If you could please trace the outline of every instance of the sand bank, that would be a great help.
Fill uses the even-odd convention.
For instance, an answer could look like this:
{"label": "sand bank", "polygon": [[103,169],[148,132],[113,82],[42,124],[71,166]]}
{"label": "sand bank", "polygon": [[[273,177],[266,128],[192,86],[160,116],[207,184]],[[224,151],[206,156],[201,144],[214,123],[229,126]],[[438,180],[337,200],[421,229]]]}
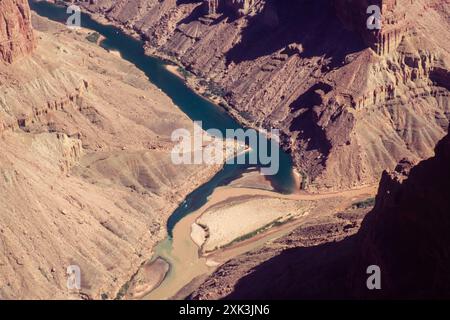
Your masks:
{"label": "sand bank", "polygon": [[216,205],[205,211],[196,222],[207,227],[208,231],[208,236],[202,248],[203,252],[209,252],[233,243],[237,242],[250,238],[259,233],[266,231],[274,225],[278,225],[306,214],[313,204],[312,201],[302,201],[260,196],[255,196],[251,197],[241,197],[225,201]]}
{"label": "sand bank", "polygon": [[181,73],[179,70],[179,66],[170,64],[168,64],[165,66],[168,71],[180,78],[184,80],[185,78]]}
{"label": "sand bank", "polygon": [[194,222],[191,226],[191,238],[195,244],[199,247],[201,247],[206,240],[207,234],[207,233],[204,228],[202,228],[199,224],[195,223]]}
{"label": "sand bank", "polygon": [[193,214],[197,217],[194,222],[199,226],[192,229],[191,238],[205,253],[249,238],[267,230],[274,226],[279,226],[288,221],[295,220],[307,214],[316,207],[316,201],[327,200],[340,203],[334,210],[344,209],[357,199],[363,199],[374,194],[376,187],[372,186],[346,191],[320,194],[298,193],[286,195],[267,190],[263,190],[245,187],[239,188],[226,186],[216,189],[210,197],[208,203]]}
{"label": "sand bank", "polygon": [[139,270],[139,271],[131,281],[127,293],[127,298],[132,299],[137,299],[142,297],[156,288],[162,283],[166,275],[170,268],[170,265],[164,260],[158,257],[157,259],[149,263]]}

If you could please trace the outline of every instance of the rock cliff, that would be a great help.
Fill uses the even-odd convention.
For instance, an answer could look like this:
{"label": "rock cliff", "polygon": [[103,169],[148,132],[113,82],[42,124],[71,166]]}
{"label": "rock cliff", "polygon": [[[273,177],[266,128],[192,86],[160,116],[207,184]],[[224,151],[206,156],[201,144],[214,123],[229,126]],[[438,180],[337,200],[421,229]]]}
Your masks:
{"label": "rock cliff", "polygon": [[[395,51],[405,35],[412,29],[413,21],[406,18],[406,14],[413,6],[413,1],[409,0],[379,0],[375,1],[361,0],[335,0],[336,13],[346,27],[357,32],[364,40],[366,44],[374,50],[377,54],[384,55]],[[376,5],[380,8],[381,20],[381,29],[368,30],[367,22],[369,15],[366,10],[372,5]]]}
{"label": "rock cliff", "polygon": [[204,0],[205,13],[209,15],[213,15],[225,12],[228,12],[236,16],[243,16],[249,14],[252,10],[256,8],[258,4],[262,2],[261,0]]}
{"label": "rock cliff", "polygon": [[33,51],[36,45],[31,24],[30,12],[28,2],[25,0],[2,0],[0,3],[0,61],[11,63],[17,59]]}
{"label": "rock cliff", "polygon": [[[392,172],[384,172],[380,184],[374,210],[368,214],[359,232],[357,253],[354,268],[349,276],[355,296],[390,298],[400,297],[405,298],[450,298],[450,277],[448,273],[450,266],[450,135],[448,135],[436,145],[435,156],[416,165],[404,158]],[[369,293],[363,285],[367,275],[364,270],[369,265],[379,265],[382,273],[381,283],[382,290]]]}

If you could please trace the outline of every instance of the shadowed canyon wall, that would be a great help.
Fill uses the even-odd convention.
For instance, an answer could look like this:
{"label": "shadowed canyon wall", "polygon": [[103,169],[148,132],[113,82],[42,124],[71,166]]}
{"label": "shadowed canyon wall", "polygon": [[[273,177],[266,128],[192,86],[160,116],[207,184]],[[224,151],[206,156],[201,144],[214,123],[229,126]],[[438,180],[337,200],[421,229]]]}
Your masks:
{"label": "shadowed canyon wall", "polygon": [[[364,39],[365,43],[380,55],[388,54],[395,51],[403,38],[407,33],[410,28],[411,21],[407,21],[406,15],[413,3],[411,0],[379,0],[375,1],[363,0],[335,0],[336,11],[338,16],[345,26],[355,31]],[[381,30],[369,30],[365,24],[369,16],[366,10],[371,5],[377,5],[381,10],[381,20],[382,26]]]}
{"label": "shadowed canyon wall", "polygon": [[[450,164],[450,136],[448,135],[437,144],[434,157],[415,165],[406,159],[402,160],[393,172],[384,172],[381,179],[375,207],[367,216],[358,234],[358,258],[354,260],[354,266],[349,277],[353,279],[352,284],[355,296],[389,298],[450,298],[450,276],[448,272],[450,265]],[[368,276],[365,271],[368,265],[379,265],[382,273],[382,290],[369,292],[364,284]]]}

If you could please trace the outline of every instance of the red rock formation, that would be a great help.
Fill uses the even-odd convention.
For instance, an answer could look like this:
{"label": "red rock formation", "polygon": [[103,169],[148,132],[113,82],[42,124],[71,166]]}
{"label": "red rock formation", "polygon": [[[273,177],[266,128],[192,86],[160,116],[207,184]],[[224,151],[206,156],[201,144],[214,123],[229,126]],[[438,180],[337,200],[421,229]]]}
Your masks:
{"label": "red rock formation", "polygon": [[[182,64],[196,76],[199,86],[219,88],[216,92],[229,107],[230,112],[249,127],[281,128],[283,146],[292,154],[296,167],[303,177],[303,186],[310,190],[337,190],[377,183],[384,169],[393,169],[404,156],[417,161],[430,157],[437,141],[445,135],[448,124],[448,105],[450,80],[448,10],[444,0],[399,0],[395,1],[343,0],[262,0],[253,2],[248,14],[237,16],[229,8],[245,8],[244,2],[208,1],[206,6],[208,17],[199,9],[203,2],[169,0],[155,3],[149,8],[136,12],[135,8],[144,0],[99,0],[97,5],[84,5],[88,10],[103,14],[109,19],[139,31],[147,41],[147,52],[160,54]],[[368,4],[378,4],[381,10],[382,30],[367,30]]]}
{"label": "red rock formation", "polygon": [[[164,221],[182,199],[196,187],[192,182],[204,183],[218,171],[219,167],[209,173],[197,166],[165,170],[172,165],[170,134],[174,128],[190,128],[192,122],[162,93],[149,83],[144,73],[125,61],[86,41],[85,35],[67,31],[64,26],[33,15],[33,24],[39,37],[39,45],[32,54],[11,64],[0,61],[0,216],[0,299],[17,299],[114,298],[151,253],[151,248],[161,238]],[[90,173],[85,172],[83,163],[85,158],[99,154],[105,160],[125,156],[119,170],[104,171],[104,165],[98,171],[115,181],[122,180],[123,172],[128,172],[136,182],[126,179],[127,186],[108,187],[96,187],[93,181],[82,182]],[[66,285],[66,267],[72,264],[79,265],[82,271],[82,292],[68,291]],[[160,120],[155,128],[137,122],[157,114],[164,114],[163,125]],[[144,164],[136,172],[133,158]],[[118,121],[107,119],[111,116],[123,119]],[[1,6],[0,22],[4,11],[5,7]],[[180,173],[179,184],[174,180]],[[141,169],[152,163],[157,165]],[[154,156],[157,161],[147,160]]]}
{"label": "red rock formation", "polygon": [[[376,51],[380,55],[388,54],[396,50],[402,39],[409,29],[409,22],[407,22],[406,15],[408,8],[412,4],[412,0],[378,0],[374,1],[362,0],[335,0],[336,11],[341,21],[350,29],[358,32],[362,37],[367,45]],[[366,9],[371,5],[377,5],[381,11],[381,18],[382,26],[380,30],[369,30],[366,23],[369,16]]]}
{"label": "red rock formation", "polygon": [[216,14],[223,11],[230,10],[234,14],[238,16],[242,16],[248,14],[255,5],[262,1],[260,0],[204,0],[205,12],[210,15],[212,14]]}
{"label": "red rock formation", "polygon": [[209,15],[211,15],[216,14],[219,10],[219,0],[206,0],[202,1],[204,2],[205,13]]}
{"label": "red rock formation", "polygon": [[24,0],[0,0],[0,60],[9,63],[11,63],[18,58],[31,52],[35,47],[35,42],[32,29],[28,2]]}

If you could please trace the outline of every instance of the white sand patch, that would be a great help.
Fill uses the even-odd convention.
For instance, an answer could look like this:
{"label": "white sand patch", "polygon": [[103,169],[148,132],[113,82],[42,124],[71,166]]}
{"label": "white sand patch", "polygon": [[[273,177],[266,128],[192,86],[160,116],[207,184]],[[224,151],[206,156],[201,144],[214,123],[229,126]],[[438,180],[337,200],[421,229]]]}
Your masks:
{"label": "white sand patch", "polygon": [[117,50],[109,50],[109,54],[110,53],[120,58],[122,58],[121,53]]}
{"label": "white sand patch", "polygon": [[216,267],[220,265],[221,264],[211,259],[207,259],[206,264],[209,267]]}
{"label": "white sand patch", "polygon": [[205,211],[203,215],[196,221],[200,224],[208,227],[209,236],[203,247],[204,252],[211,251],[224,246],[233,242],[239,240],[258,230],[263,231],[262,229],[271,227],[286,220],[299,217],[305,214],[312,204],[311,202],[272,198],[268,197],[257,197],[252,199],[237,199],[233,201],[220,203]]}
{"label": "white sand patch", "polygon": [[191,234],[190,234],[193,241],[199,248],[202,246],[206,239],[206,232],[201,226],[196,223],[193,223],[191,226]]}

